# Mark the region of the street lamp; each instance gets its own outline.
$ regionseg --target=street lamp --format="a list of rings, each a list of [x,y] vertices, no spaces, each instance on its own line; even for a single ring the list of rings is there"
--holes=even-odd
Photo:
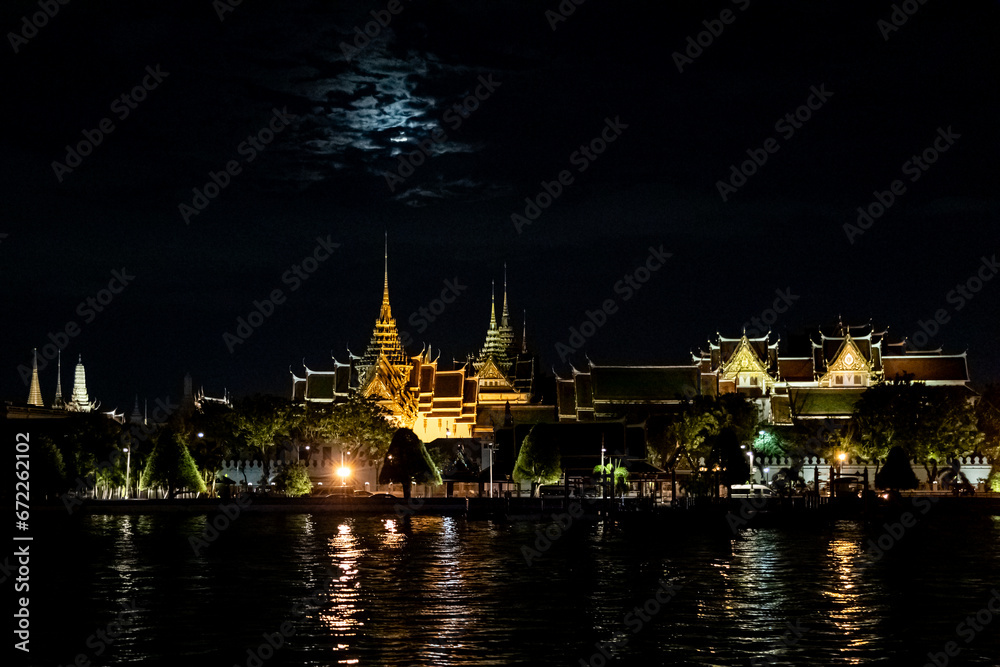
[[[842,452],[837,455],[838,462],[837,475],[838,479],[842,477],[842,469],[844,462],[846,458],[846,453]],[[832,491],[830,495],[835,495]]]
[[[123,450],[127,455],[126,485],[126,497],[130,497],[129,486],[130,488],[130,449],[126,447]]]
[[[494,455],[496,444],[494,443],[484,443],[484,448],[490,453],[489,460],[489,497],[493,497],[494,494],[493,489],[493,473]]]
[[[753,479],[754,471],[754,453],[752,448],[748,451],[748,455],[750,459],[750,487],[751,495],[753,495],[754,485],[754,477]]]
[[[338,468],[337,473],[341,478],[341,486],[344,487],[346,486],[346,479],[350,474],[351,472],[350,468],[345,465],[344,460],[344,454],[342,450],[342,459],[341,466]]]

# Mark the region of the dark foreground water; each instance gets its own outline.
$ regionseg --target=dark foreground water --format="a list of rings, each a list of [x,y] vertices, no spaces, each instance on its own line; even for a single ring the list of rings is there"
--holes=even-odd
[[[894,538],[881,526],[841,521],[831,525],[746,531],[736,540],[727,530],[663,523],[608,528],[592,524],[572,527],[529,565],[521,549],[551,523],[470,521],[447,517],[346,517],[330,515],[244,514],[196,556],[189,538],[203,536],[205,515],[36,516],[36,526],[45,533],[33,542],[31,665],[71,664],[81,654],[94,665],[491,665],[520,664],[745,665],[931,664],[927,653],[937,654],[938,665],[1000,665],[1000,616],[987,608],[1000,582],[1000,517],[935,516],[932,512]],[[865,554],[867,540],[881,538],[888,551],[874,563]],[[945,653],[948,641],[961,651],[953,658]]]

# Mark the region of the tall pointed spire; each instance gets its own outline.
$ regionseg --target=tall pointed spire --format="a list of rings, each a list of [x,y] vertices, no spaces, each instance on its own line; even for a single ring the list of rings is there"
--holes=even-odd
[[[387,231],[385,237],[384,264],[384,280],[383,297],[379,315],[366,351],[358,367],[364,377],[368,371],[374,368],[380,355],[385,356],[389,363],[398,366],[403,366],[407,364],[408,358],[401,342],[396,324],[391,312],[388,289],[388,272]]]
[[[509,327],[509,316],[507,296],[507,283],[506,262],[504,265],[504,294],[503,307],[500,326],[503,328]]]
[[[139,409],[138,397],[136,393],[135,398],[134,407],[130,417],[130,423],[135,424],[144,424],[145,422],[142,414]]]
[[[44,407],[41,395],[38,374],[37,353],[37,349],[33,348],[33,365],[31,381],[29,392],[28,404],[33,406]]]
[[[61,350],[59,350],[57,360],[57,382],[55,398],[53,404],[53,408],[64,409],[66,408],[63,392],[61,385]]]
[[[495,301],[495,281],[491,281],[491,315],[490,320],[489,331],[495,331],[497,328],[496,318]]]
[[[491,292],[491,304],[490,323],[483,346],[474,364],[474,368],[478,371],[482,369],[488,360],[492,359],[494,364],[500,372],[506,375],[511,367],[512,347],[514,335],[509,323],[509,315],[506,292],[506,268],[504,278],[504,302],[500,325],[497,325],[495,295],[495,282],[492,283]]]
[[[385,233],[384,260],[384,289],[379,320],[387,320],[391,319],[391,310],[389,302],[388,281],[387,254],[387,230]]]
[[[504,296],[503,307],[499,331],[499,341],[500,347],[505,358],[509,360],[515,355],[516,351],[514,340],[515,337],[514,330],[510,323],[507,296],[507,281],[506,262],[504,265]]]
[[[98,404],[90,402],[86,384],[85,368],[82,362],[82,355],[80,355],[75,370],[74,381],[70,403],[67,409],[80,412],[89,412],[96,408]]]

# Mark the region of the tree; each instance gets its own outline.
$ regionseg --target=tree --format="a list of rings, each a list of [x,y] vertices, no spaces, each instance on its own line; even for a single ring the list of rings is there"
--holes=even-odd
[[[768,427],[760,430],[755,438],[753,442],[753,450],[763,456],[774,457],[785,457],[790,455],[792,448],[790,443],[784,431],[781,427]]]
[[[719,397],[717,403],[717,410],[720,416],[720,427],[731,429],[739,445],[750,446],[757,437],[760,423],[760,415],[756,404],[740,393],[728,393]]]
[[[238,443],[251,452],[259,454],[262,460],[263,472],[262,483],[266,488],[270,479],[270,460],[274,455],[276,441],[282,436],[289,437],[295,424],[295,418],[288,401],[278,397],[259,394],[239,400],[234,407],[232,415],[233,433]]]
[[[921,382],[914,382],[904,379],[869,387],[857,402],[851,422],[858,451],[864,458],[883,459],[893,447],[901,447],[906,457],[923,462],[929,482],[937,478],[938,462],[947,461],[975,450],[983,438],[977,429],[975,412],[964,389],[952,387],[929,387]]]
[[[875,476],[876,487],[889,489],[897,492],[901,489],[915,489],[918,485],[918,480],[912,469],[909,459],[901,446],[894,446],[889,451],[884,465]]]
[[[348,401],[323,408],[307,407],[299,415],[294,432],[297,441],[315,445],[331,443],[337,445],[353,466],[360,464],[375,467],[376,477],[386,456],[395,428],[388,418],[388,414],[375,398],[354,395]]]
[[[595,466],[593,472],[600,475],[607,475],[614,480],[613,489],[614,495],[623,496],[629,491],[629,472],[624,465],[614,465],[613,461],[610,461],[603,466],[599,464]]]
[[[1000,384],[991,384],[985,388],[976,406],[977,426],[983,437],[979,450],[988,457],[992,465],[987,484],[992,491],[1000,491]]]
[[[751,472],[748,459],[744,449],[740,446],[737,434],[732,428],[726,427],[721,430],[717,436],[713,439],[714,443],[712,452],[710,456],[710,461],[719,465],[722,474],[721,479],[729,491],[732,485],[744,483],[749,479]]]
[[[35,452],[41,452],[37,457],[33,454],[32,481],[36,490],[45,498],[58,496],[67,488],[65,472],[65,466],[62,455],[50,437],[42,436]]]
[[[225,461],[234,455],[234,438],[233,411],[227,407],[208,403],[203,406],[203,412],[192,414],[184,427],[188,438],[189,450],[203,478],[210,487],[210,491],[214,495],[216,478]]]
[[[411,496],[411,483],[439,485],[442,483],[440,472],[434,464],[422,441],[410,428],[400,428],[394,433],[387,451],[385,460],[378,478],[380,484],[400,483],[403,488],[403,497],[407,499]]]
[[[275,477],[275,487],[278,491],[294,497],[308,495],[312,490],[312,485],[308,470],[303,462],[297,462],[283,466]]]
[[[202,494],[207,488],[187,447],[186,438],[183,434],[171,429],[165,429],[158,434],[152,451],[140,478],[140,485],[145,488],[160,486],[166,487],[168,500],[173,498],[175,491],[186,488]]]
[[[558,482],[562,474],[561,463],[561,456],[556,439],[543,437],[537,426],[532,427],[528,434],[523,440],[512,475],[514,481],[519,483],[528,481],[532,483],[532,496],[537,495],[539,485]]]

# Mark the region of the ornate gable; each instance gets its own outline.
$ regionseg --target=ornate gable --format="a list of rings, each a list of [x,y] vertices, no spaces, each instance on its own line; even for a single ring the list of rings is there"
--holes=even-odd
[[[720,379],[735,382],[737,387],[756,388],[765,389],[774,385],[774,380],[769,373],[767,368],[751,345],[745,334],[740,340],[729,359],[723,362],[721,368],[722,373]]]
[[[867,387],[870,383],[872,372],[872,367],[870,362],[861,351],[851,336],[847,333],[840,347],[827,367],[827,371],[820,379],[819,386],[824,387]]]
[[[745,372],[757,372],[767,374],[767,371],[759,357],[750,345],[746,336],[743,337],[738,344],[736,349],[727,361],[723,362],[722,367],[723,375],[724,379],[734,379],[738,373]]]

